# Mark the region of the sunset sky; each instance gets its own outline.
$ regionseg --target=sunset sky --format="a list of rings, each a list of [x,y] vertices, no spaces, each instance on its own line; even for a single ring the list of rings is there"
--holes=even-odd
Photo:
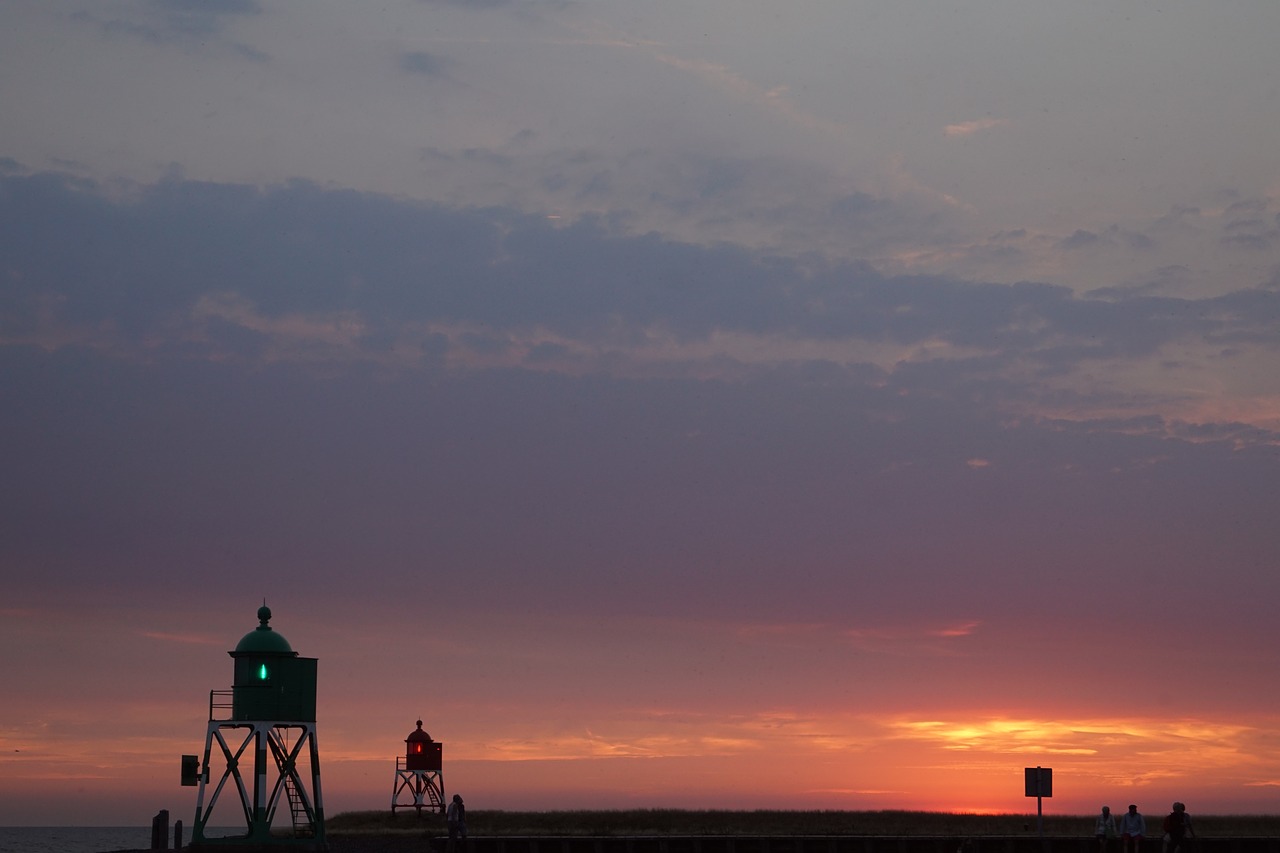
[[[1280,70],[1276,0],[1130,2],[778,0],[6,0],[0,17],[0,825],[146,824],[159,808],[190,821],[196,789],[179,787],[179,755],[202,751],[210,690],[231,685],[231,651],[265,599],[294,650],[319,660],[318,735],[327,812],[389,807],[396,758],[417,718],[444,747],[446,789],[477,809],[688,807],[1036,811],[1023,793],[1023,767],[1053,767],[1051,813],[1092,814],[1103,803],[1161,815],[1176,797],[1193,813],[1280,812]]]

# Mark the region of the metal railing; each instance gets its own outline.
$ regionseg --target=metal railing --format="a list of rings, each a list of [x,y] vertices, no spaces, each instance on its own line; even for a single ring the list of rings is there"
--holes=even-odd
[[[233,711],[233,690],[210,690],[209,721],[227,721],[232,719]],[[223,712],[223,716],[215,715],[218,711]]]

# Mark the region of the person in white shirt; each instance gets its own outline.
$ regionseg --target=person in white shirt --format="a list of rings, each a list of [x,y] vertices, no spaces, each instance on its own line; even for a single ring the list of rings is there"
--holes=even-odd
[[[1140,853],[1143,838],[1146,833],[1145,819],[1137,810],[1137,805],[1129,804],[1127,813],[1121,816],[1118,827],[1121,835],[1123,853]]]

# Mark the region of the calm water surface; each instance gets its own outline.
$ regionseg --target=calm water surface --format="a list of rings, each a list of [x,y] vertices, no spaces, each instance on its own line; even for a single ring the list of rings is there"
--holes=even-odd
[[[121,850],[149,850],[151,838],[151,826],[139,827],[0,827],[0,853],[108,853]],[[208,828],[206,837],[235,834],[244,830],[220,829]],[[185,830],[184,843],[190,841],[189,830]],[[169,839],[172,842],[172,826]]]
[[[0,827],[0,853],[104,853],[117,850],[142,850],[150,847],[151,827]]]

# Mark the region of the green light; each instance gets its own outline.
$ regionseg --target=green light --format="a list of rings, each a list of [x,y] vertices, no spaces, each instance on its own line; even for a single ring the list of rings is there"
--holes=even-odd
[[[258,676],[260,680],[266,680],[268,677],[268,672],[267,667],[264,662],[260,667],[258,672]]]

